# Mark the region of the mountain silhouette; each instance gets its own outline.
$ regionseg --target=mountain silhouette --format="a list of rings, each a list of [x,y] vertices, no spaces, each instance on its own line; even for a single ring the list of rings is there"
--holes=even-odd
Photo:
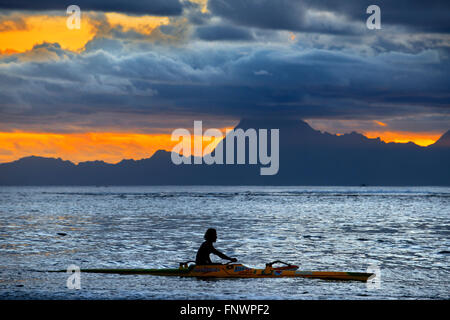
[[[434,148],[439,147],[450,148],[450,130],[448,131],[438,139],[435,143],[430,146]]]
[[[289,119],[242,119],[235,129],[256,129],[259,139],[259,129],[279,129],[279,169],[276,175],[260,175],[261,164],[252,165],[248,163],[248,140],[246,144],[245,164],[228,164],[174,165],[171,160],[171,152],[160,150],[154,153],[150,158],[139,160],[123,160],[115,165],[99,161],[82,162],[77,165],[71,162],[59,159],[31,156],[13,162],[0,164],[0,185],[345,185],[419,186],[424,185],[450,186],[450,129],[435,143],[427,147],[422,147],[412,143],[386,143],[377,138],[373,140],[355,132],[349,134],[337,135],[315,130],[304,121]],[[225,146],[230,136],[226,136],[211,154],[214,156],[217,148],[223,148],[224,160],[226,156]],[[269,142],[269,154],[273,151]]]

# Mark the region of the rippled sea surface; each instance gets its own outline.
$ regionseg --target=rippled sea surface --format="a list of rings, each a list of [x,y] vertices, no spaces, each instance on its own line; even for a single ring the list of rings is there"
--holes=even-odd
[[[160,187],[0,187],[0,298],[5,299],[450,299],[450,188],[426,187],[414,188],[394,187]],[[189,278],[81,273],[81,290],[68,289],[66,285],[68,274],[44,272],[48,270],[66,269],[71,263],[84,268],[150,268],[177,267],[179,262],[193,259],[208,227],[217,228],[219,237],[215,247],[247,266],[263,268],[266,262],[279,259],[300,265],[300,270],[365,271],[370,264],[378,264],[381,274],[380,289],[368,289],[365,283],[327,281],[312,279],[255,279],[201,280]]]

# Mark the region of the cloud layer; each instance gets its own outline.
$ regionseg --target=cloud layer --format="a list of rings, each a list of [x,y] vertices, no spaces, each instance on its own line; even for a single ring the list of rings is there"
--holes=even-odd
[[[302,49],[295,45],[281,47],[264,45],[203,46],[199,43],[168,51],[165,46],[151,45],[139,52],[117,40],[97,39],[88,44],[85,52],[78,54],[63,50],[56,44],[36,45],[32,51],[4,59],[0,65],[0,84],[2,88],[0,107],[2,127],[27,125],[30,120],[34,122],[47,121],[49,116],[55,117],[58,122],[64,116],[73,118],[105,113],[127,113],[161,117],[169,115],[221,116],[231,118],[240,118],[246,116],[272,116],[281,114],[306,118],[316,117],[341,118],[399,117],[412,115],[441,114],[448,116],[449,89],[450,85],[448,61],[442,61],[437,51],[429,50],[416,54],[390,53],[364,57],[352,54],[319,49]],[[25,59],[39,51],[46,59],[39,61]]]
[[[367,19],[366,8],[375,3],[371,0],[348,0],[344,1],[322,0],[281,0],[277,1],[267,0],[209,0],[208,5],[213,14],[227,19],[237,24],[262,28],[304,31],[313,31],[329,33],[342,33],[341,25],[353,22],[363,22]],[[418,0],[399,0],[395,1],[382,0],[375,2],[381,8],[382,22],[391,25],[403,25],[419,30],[448,33],[450,29],[450,22],[448,18],[448,13],[450,9],[450,2],[443,0],[422,1]]]
[[[0,131],[33,130],[78,132],[116,128],[154,132],[154,128],[170,128],[191,124],[193,119],[216,119],[220,127],[243,117],[273,116],[360,121],[367,123],[376,120],[387,122],[391,130],[448,130],[450,121],[450,96],[449,21],[446,17],[450,5],[445,1],[382,1],[378,3],[382,11],[382,30],[368,30],[365,25],[369,1],[255,0],[209,0],[207,8],[194,2],[173,0],[131,1],[98,1],[78,1],[82,10],[92,10],[87,15],[94,26],[93,38],[77,53],[51,41],[35,44],[31,50],[13,54],[0,54]],[[45,14],[62,9],[59,1],[0,1],[0,8],[14,11],[0,16],[0,31],[26,30],[26,17],[36,11]],[[167,21],[157,22],[149,29],[147,20],[138,20],[139,15],[168,16]],[[118,12],[129,15],[111,15],[106,12]]]

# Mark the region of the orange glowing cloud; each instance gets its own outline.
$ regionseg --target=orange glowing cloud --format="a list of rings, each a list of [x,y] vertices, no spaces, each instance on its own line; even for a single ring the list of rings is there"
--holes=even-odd
[[[19,53],[19,51],[13,49],[7,48],[3,50],[1,48],[0,51],[0,55],[9,55]]]
[[[208,12],[207,4],[208,0],[190,0],[191,2],[196,3],[201,6],[201,12],[204,13]]]
[[[53,15],[26,15],[14,16],[13,18],[24,22],[20,24],[12,24],[11,19],[7,20],[0,20],[0,54],[8,54],[29,51],[36,45],[44,42],[53,43],[57,43],[64,49],[76,52],[82,51],[87,42],[91,40],[101,32],[101,35],[107,34],[113,28],[121,27],[123,31],[133,30],[142,34],[149,35],[153,30],[162,25],[169,23],[169,18],[165,17],[141,16],[129,16],[124,14],[114,13],[104,13],[106,18],[104,22],[98,15],[82,12],[80,29],[69,29],[66,24],[68,16],[64,15],[59,16]]]
[[[291,32],[290,31],[289,36],[290,41],[295,41],[296,39],[296,35],[293,33]]]
[[[374,123],[382,127],[386,127],[388,125],[380,121],[374,120]]]
[[[113,28],[120,26],[123,31],[128,31],[132,30],[142,34],[146,34],[147,35],[151,34],[153,30],[160,26],[169,24],[169,17],[141,16],[129,16],[124,14],[116,13],[104,13],[107,18],[109,25]]]
[[[26,24],[26,28],[16,29],[12,28],[0,33],[0,50],[13,50],[17,52],[23,52],[31,50],[33,46],[44,42],[55,43],[59,43],[62,48],[74,51],[78,51],[83,48],[85,44],[95,36],[95,29],[88,18],[81,19],[81,28],[71,30],[67,28],[66,23],[67,17],[63,16],[30,15],[22,17]]]
[[[61,158],[76,163],[84,161],[102,160],[106,162],[113,163],[119,162],[123,159],[136,159],[148,158],[156,151],[160,149],[170,151],[180,141],[171,141],[171,134],[147,134],[125,133],[105,133],[101,132],[60,134],[56,133],[5,132],[0,132],[0,163],[8,162],[32,155],[46,157]],[[210,143],[213,146],[217,145],[222,139],[212,139],[212,141],[203,141],[203,151]],[[193,136],[191,142],[192,146],[195,140]],[[225,133],[226,128],[220,130]],[[183,154],[189,156],[188,151]]]

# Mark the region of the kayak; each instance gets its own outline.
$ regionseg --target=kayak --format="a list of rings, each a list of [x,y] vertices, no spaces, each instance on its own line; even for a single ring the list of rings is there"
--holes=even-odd
[[[175,276],[182,277],[213,278],[282,278],[286,277],[293,278],[313,278],[327,280],[360,281],[366,281],[374,274],[370,273],[348,272],[316,271],[297,271],[298,266],[290,265],[282,267],[273,267],[272,264],[267,264],[265,269],[250,268],[242,264],[220,264],[198,265],[189,265],[181,263],[179,268],[153,269],[81,269],[80,272],[110,274],[133,275]]]

